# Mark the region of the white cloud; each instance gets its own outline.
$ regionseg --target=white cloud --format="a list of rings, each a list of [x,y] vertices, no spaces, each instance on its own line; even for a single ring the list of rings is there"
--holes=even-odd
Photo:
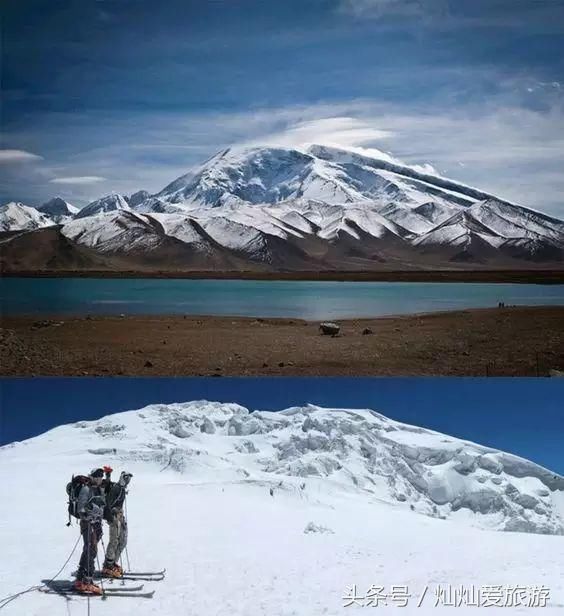
[[[98,176],[74,176],[70,177],[59,177],[51,179],[49,182],[54,184],[71,185],[92,184],[106,181],[106,178]]]
[[[353,117],[336,116],[298,121],[270,134],[262,134],[246,142],[245,145],[267,145],[302,148],[312,144],[351,148],[390,137],[392,133],[377,128],[369,122]],[[391,159],[385,152],[377,151],[377,155]]]
[[[283,130],[269,135],[262,135],[244,144],[245,145],[269,145],[302,149],[313,144],[342,148],[364,155],[374,157],[394,163],[402,164],[403,161],[396,158],[390,153],[378,148],[374,147],[374,142],[393,139],[393,131],[378,128],[373,118],[358,118],[347,116],[337,116],[303,121],[287,127]],[[430,165],[411,165],[422,171],[433,173],[435,169]],[[371,143],[371,147],[362,147]]]
[[[319,117],[331,113],[330,107],[301,109],[302,120],[287,121],[284,127],[270,133],[255,135],[250,144],[264,143],[298,147],[311,143],[344,147],[362,153],[404,163],[417,169],[442,175],[477,187],[512,201],[550,212],[564,218],[564,205],[560,196],[564,193],[564,176],[560,171],[564,166],[564,104],[555,98],[551,108],[537,111],[512,104],[470,105],[449,110],[439,109],[433,110],[357,101],[352,103],[347,116]],[[338,113],[346,109],[346,104],[339,104],[332,110]],[[276,111],[270,111],[272,122],[276,123]]]
[[[21,163],[32,162],[42,160],[42,157],[40,156],[24,150],[10,149],[0,149],[0,163]]]
[[[401,161],[411,166],[443,175],[507,199],[564,218],[564,173],[564,101],[555,88],[535,91],[534,102],[543,102],[538,108],[524,106],[531,96],[526,90],[534,79],[508,81],[501,95],[484,101],[442,106],[418,106],[409,101],[404,104],[378,103],[367,99],[252,110],[234,113],[171,113],[131,118],[120,115],[105,119],[107,129],[101,140],[98,122],[89,118],[86,124],[82,118],[65,117],[44,136],[51,143],[65,142],[69,131],[81,134],[81,151],[70,151],[63,159],[51,152],[48,157],[58,166],[49,168],[49,175],[29,175],[4,179],[6,197],[13,199],[43,202],[52,195],[49,187],[66,185],[64,197],[80,205],[113,191],[128,194],[142,188],[155,193],[193,166],[201,163],[221,149],[234,145],[276,145],[297,147],[310,143],[345,147],[360,152]],[[84,170],[90,171],[97,181],[84,182]]]
[[[412,17],[414,16],[433,15],[439,14],[444,15],[449,12],[448,0],[340,0],[338,7],[340,12],[362,18],[366,17],[377,18],[388,15]]]

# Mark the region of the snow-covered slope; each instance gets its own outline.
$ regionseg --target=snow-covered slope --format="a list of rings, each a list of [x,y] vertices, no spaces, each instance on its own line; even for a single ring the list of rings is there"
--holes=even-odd
[[[58,224],[63,224],[73,218],[73,216],[79,212],[79,209],[66,201],[59,197],[55,197],[36,208]]]
[[[95,249],[103,253],[107,252],[128,251],[136,249],[152,249],[161,239],[148,219],[143,216],[126,210],[103,211],[92,217],[78,217],[62,227],[62,234],[75,242]]]
[[[118,210],[100,213],[94,216],[75,219],[62,227],[61,234],[75,244],[89,248],[102,255],[118,259],[117,267],[123,267],[127,260],[128,267],[147,266],[160,269],[184,268],[197,270],[218,269],[232,270],[242,267],[237,257],[224,247],[216,243],[195,220],[182,216],[153,214],[144,215],[128,210]]]
[[[143,211],[167,212],[169,208],[183,209],[203,223],[220,215],[224,219],[293,241],[293,237],[313,237],[343,245],[344,251],[366,255],[366,241],[385,240],[386,244],[371,247],[377,250],[380,261],[397,258],[397,241],[392,245],[396,253],[388,255],[390,238],[396,236],[412,243],[414,262],[421,253],[420,247],[432,247],[432,253],[446,261],[493,262],[500,259],[561,260],[564,241],[564,223],[537,212],[502,201],[483,191],[386,159],[379,159],[340,149],[314,145],[302,150],[266,147],[232,148],[221,152],[177,180],[138,207]],[[509,239],[518,241],[501,250],[500,246]],[[462,256],[451,251],[456,244],[463,251]],[[536,239],[542,248],[525,240]],[[411,259],[402,252],[402,260]],[[358,246],[351,245],[356,239]]]
[[[176,180],[156,195],[159,199],[188,207],[216,206],[228,203],[270,203],[299,198],[317,200],[334,204],[341,204],[372,200],[382,206],[394,202],[410,203],[415,206],[423,204],[434,196],[447,203],[471,203],[473,198],[487,198],[489,195],[443,179],[421,174],[407,167],[402,167],[334,148],[312,146],[305,150],[261,147],[228,149],[214,156],[201,166]]]
[[[50,217],[40,212],[36,209],[18,202],[10,202],[0,206],[0,232],[21,231],[29,231],[49,226],[56,224]]]
[[[306,616],[348,613],[343,598],[353,583],[364,593],[371,585],[407,585],[414,598],[409,604],[416,614],[435,614],[435,596],[440,585],[544,585],[550,589],[550,607],[564,605],[563,551],[564,478],[521,458],[414,426],[398,423],[369,410],[325,409],[311,406],[279,412],[249,412],[236,404],[194,403],[158,405],[56,428],[36,438],[0,448],[0,480],[12,503],[34,503],[34,507],[5,507],[0,533],[3,557],[0,563],[0,597],[22,590],[51,577],[67,559],[78,534],[76,527],[66,528],[65,484],[71,475],[105,464],[134,473],[128,499],[129,557],[136,570],[168,569],[165,581],[145,585],[158,591],[153,600],[117,599],[90,605],[99,614],[179,614],[189,605],[193,613],[256,616],[267,613]],[[63,609],[64,599],[29,592],[16,600],[5,611],[33,616]],[[79,559],[76,552],[59,577],[67,578]],[[81,598],[69,604],[71,611],[85,609]],[[415,607],[426,585],[429,593],[427,602]],[[30,559],[28,545],[33,546],[34,559]],[[527,609],[503,612],[528,613]]]
[[[438,246],[453,245],[462,246],[471,236],[479,236],[487,241],[489,240],[493,245],[500,236],[492,229],[483,224],[473,217],[470,211],[459,212],[430,231],[420,236],[414,240],[414,244],[418,246],[429,246],[434,245]]]
[[[506,202],[487,193],[418,168],[404,165],[388,157],[376,158],[341,149],[314,145],[301,149],[273,147],[237,147],[224,150],[179,178],[154,195],[139,191],[126,198],[114,193],[93,202],[75,214],[74,220],[83,220],[84,235],[104,235],[96,218],[109,212],[126,212],[156,217],[168,236],[189,244],[205,242],[208,256],[215,251],[236,251],[238,262],[233,267],[247,269],[260,262],[262,267],[274,269],[407,269],[485,266],[523,268],[523,262],[557,265],[564,262],[564,222],[530,209]],[[166,269],[179,269],[181,263],[160,263]],[[113,225],[112,216],[103,219]],[[115,228],[106,232],[115,236]]]
[[[80,210],[75,216],[76,219],[94,216],[108,212],[117,211],[131,211],[131,208],[123,196],[118,194],[111,194],[90,203]]]
[[[471,215],[477,220],[504,237],[512,239],[517,238],[547,239],[564,245],[564,222],[535,211],[525,208],[508,204],[494,199],[478,202],[470,208]]]
[[[296,407],[277,412],[250,411],[235,404],[193,402],[183,404],[155,405],[136,411],[111,415],[94,422],[83,422],[61,427],[13,448],[22,455],[64,449],[70,445],[78,452],[83,449],[94,455],[117,457],[121,464],[143,464],[158,471],[164,467],[189,476],[191,481],[246,481],[276,485],[282,480],[288,490],[299,489],[304,479],[315,481],[317,493],[360,497],[439,519],[452,519],[465,525],[498,530],[564,535],[564,478],[531,462],[503,452],[425,429],[397,422],[371,410],[327,409],[314,406]]]
[[[130,206],[134,208],[142,203],[147,200],[151,196],[149,192],[145,190],[139,190],[128,197],[124,197]]]

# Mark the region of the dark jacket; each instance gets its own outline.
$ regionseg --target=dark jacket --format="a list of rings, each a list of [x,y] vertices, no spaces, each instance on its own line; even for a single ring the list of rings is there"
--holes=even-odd
[[[124,502],[126,495],[126,489],[118,483],[111,482],[107,482],[105,486],[106,504],[104,511],[104,519],[111,523],[115,514],[122,511]]]

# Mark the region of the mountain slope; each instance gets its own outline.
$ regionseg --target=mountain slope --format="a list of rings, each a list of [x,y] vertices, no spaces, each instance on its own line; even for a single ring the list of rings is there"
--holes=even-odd
[[[495,257],[498,248],[503,241],[503,237],[474,218],[468,209],[456,214],[430,231],[418,237],[413,241],[414,245],[426,252],[436,251],[449,255],[452,261],[461,261],[480,262]]]
[[[74,270],[81,270],[83,271],[112,269],[106,257],[87,247],[77,245],[62,234],[58,226],[50,226],[31,232],[17,233],[0,240],[0,271],[4,272]]]
[[[219,153],[201,166],[174,181],[155,196],[160,200],[189,207],[212,207],[232,203],[275,203],[290,199],[312,199],[334,204],[340,204],[371,200],[383,205],[397,201],[419,205],[429,200],[430,195],[454,205],[471,203],[473,198],[489,199],[490,195],[445,179],[418,173],[411,169],[333,148],[313,146],[306,150],[258,147],[252,148],[231,148]]]
[[[18,202],[10,202],[0,206],[0,232],[25,231],[29,231],[53,225],[56,223],[48,216],[40,212],[36,209]]]
[[[0,565],[0,597],[50,578],[66,560],[79,533],[75,525],[67,530],[64,486],[71,475],[105,464],[134,473],[128,496],[129,557],[135,570],[168,569],[165,581],[145,587],[157,589],[153,601],[128,600],[93,603],[96,613],[120,616],[131,613],[171,616],[182,612],[188,600],[195,613],[256,616],[266,613],[293,613],[303,616],[350,613],[342,601],[352,583],[363,593],[372,585],[409,585],[413,609],[425,616],[436,613],[435,596],[438,587],[466,585],[544,585],[550,587],[550,607],[563,605],[564,536],[531,534],[561,532],[564,479],[524,459],[426,430],[394,422],[372,411],[310,407],[251,413],[236,404],[198,402],[156,406],[56,428],[36,438],[0,448],[0,481],[16,503],[25,503],[31,496],[41,507],[43,524],[36,524],[36,511],[25,507],[6,508],[0,533],[4,556]],[[14,611],[32,616],[60,611],[61,598],[28,593],[12,604]],[[76,552],[60,576],[67,579],[79,559]],[[22,548],[21,536],[34,543],[34,559]],[[419,608],[414,608],[427,585],[430,597]],[[38,482],[36,468],[50,468]],[[79,599],[70,608],[82,609]],[[485,528],[518,532],[496,532]]]
[[[162,244],[164,235],[175,248],[158,264],[166,272],[194,268],[182,255],[188,250],[206,257],[197,261],[197,267],[213,269],[227,267],[238,269],[285,270],[473,269],[561,268],[564,261],[564,222],[522,206],[509,203],[480,190],[382,157],[377,158],[342,149],[313,145],[303,149],[272,147],[239,147],[223,150],[152,196],[141,190],[127,198],[113,194],[92,202],[69,219],[64,213],[56,215],[60,204],[56,199],[49,203],[57,222],[69,223],[72,236],[104,254],[106,237],[113,253],[133,253],[125,227],[137,227],[134,243],[138,262],[142,262],[144,248],[148,251],[146,267],[157,265],[152,243]],[[4,232],[30,228],[53,223],[31,208],[24,212],[20,210],[13,221],[4,216]],[[117,220],[109,214],[123,213]]]
[[[197,226],[186,225],[181,240],[170,233],[175,231],[168,228],[155,217],[139,214],[126,210],[117,210],[100,213],[93,217],[78,218],[62,227],[62,233],[75,243],[93,249],[102,254],[116,256],[124,259],[132,265],[146,265],[166,269],[182,268],[187,269],[237,269],[242,267],[242,262],[222,246],[213,245]],[[175,229],[177,234],[180,224],[177,220]],[[188,229],[192,230],[188,238]]]
[[[132,209],[127,202],[124,197],[118,194],[111,194],[90,203],[80,210],[75,216],[76,219],[90,217],[109,212],[118,211],[132,211]]]
[[[470,209],[472,217],[506,238],[513,239],[517,238],[546,239],[564,245],[564,222],[524,207],[510,205],[494,199],[476,203]]]
[[[41,205],[37,209],[58,224],[63,224],[74,217],[80,210],[58,196]]]

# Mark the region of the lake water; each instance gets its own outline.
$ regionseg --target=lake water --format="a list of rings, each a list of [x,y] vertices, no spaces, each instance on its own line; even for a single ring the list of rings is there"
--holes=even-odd
[[[564,305],[564,285],[453,283],[283,281],[148,279],[0,278],[0,307],[3,314],[97,315],[128,314],[170,314],[301,318],[309,320],[366,317],[459,309],[495,307],[500,301],[514,305]]]

